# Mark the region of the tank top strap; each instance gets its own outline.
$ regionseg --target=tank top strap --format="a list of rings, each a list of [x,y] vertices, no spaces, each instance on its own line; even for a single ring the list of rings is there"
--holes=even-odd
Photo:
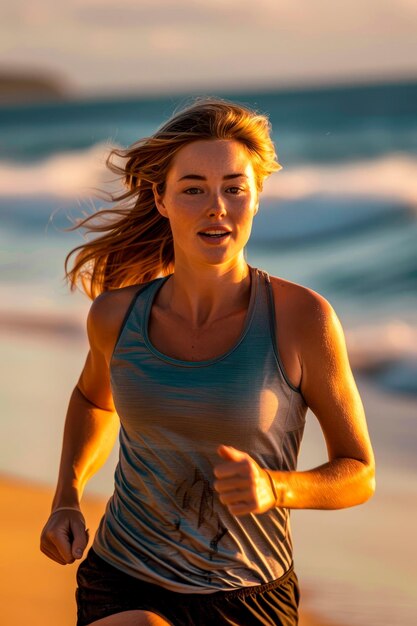
[[[154,283],[162,279],[158,278],[146,282],[139,285],[136,290],[127,309],[120,327],[118,335],[114,347],[112,357],[113,358],[117,348],[122,339],[122,337],[132,322],[132,316],[134,319],[133,323],[136,325],[142,320],[143,298],[138,297],[149,288]],[[139,306],[139,311],[137,310]]]
[[[267,300],[270,335],[271,344],[276,358],[279,369],[285,381],[290,388],[291,389],[301,395],[301,390],[292,384],[287,375],[280,353],[277,334],[277,322],[275,304],[275,300],[270,277],[267,271],[261,269],[257,270],[264,276],[265,296]]]
[[[258,269],[259,273],[260,273],[264,280],[266,300],[267,300],[268,316],[271,339],[274,345],[274,349],[277,350],[276,331],[276,316],[275,309],[274,300],[271,282],[270,277],[268,272],[262,269]]]

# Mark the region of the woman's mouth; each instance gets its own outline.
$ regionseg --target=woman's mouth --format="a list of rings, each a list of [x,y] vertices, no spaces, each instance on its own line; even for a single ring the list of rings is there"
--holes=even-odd
[[[225,231],[225,232],[213,234],[201,232],[197,234],[202,238],[208,243],[219,243],[226,240],[231,233]]]

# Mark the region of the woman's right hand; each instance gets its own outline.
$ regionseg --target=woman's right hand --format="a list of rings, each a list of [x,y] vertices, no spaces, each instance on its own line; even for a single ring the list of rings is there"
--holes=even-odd
[[[41,551],[47,556],[58,563],[64,565],[73,563],[77,559],[82,558],[85,549],[88,543],[89,537],[89,531],[85,527],[85,520],[82,511],[72,510],[63,510],[51,513],[47,522],[42,530],[40,544]]]

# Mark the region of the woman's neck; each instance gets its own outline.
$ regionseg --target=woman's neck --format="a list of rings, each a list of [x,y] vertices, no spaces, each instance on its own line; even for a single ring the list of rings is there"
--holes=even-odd
[[[176,264],[174,272],[159,292],[158,305],[167,313],[171,313],[186,322],[190,328],[197,329],[206,328],[223,318],[248,308],[251,290],[251,278],[250,267],[245,261],[227,269],[219,266],[211,266],[208,271],[197,271],[193,268]]]

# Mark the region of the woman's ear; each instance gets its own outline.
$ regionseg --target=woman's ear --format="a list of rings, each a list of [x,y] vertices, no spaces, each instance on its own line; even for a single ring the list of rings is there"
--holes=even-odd
[[[162,197],[158,194],[156,186],[156,184],[153,184],[152,187],[154,198],[155,204],[158,211],[162,216],[167,217],[168,217],[167,213],[166,212],[164,203]]]

